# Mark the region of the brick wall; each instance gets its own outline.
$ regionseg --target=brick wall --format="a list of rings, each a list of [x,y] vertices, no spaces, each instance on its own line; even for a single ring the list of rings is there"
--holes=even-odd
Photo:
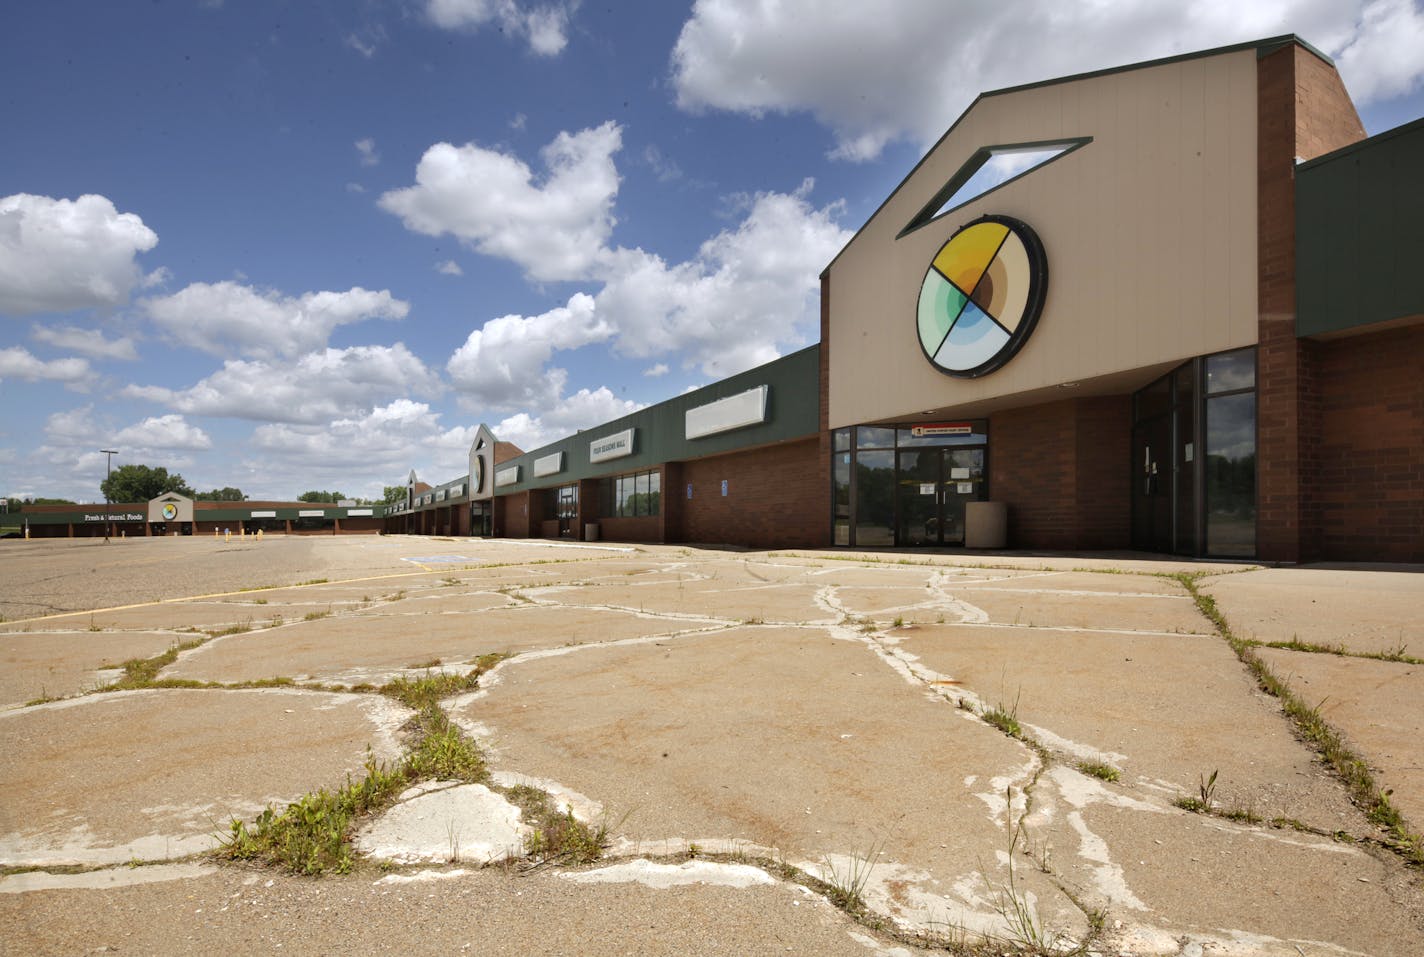
[[[682,532],[684,521],[685,494],[682,463],[665,463],[661,470],[661,486],[662,492],[657,541],[668,543],[683,541]]]
[[[1008,543],[1011,548],[1068,549],[1076,547],[1076,419],[1072,399],[1048,404],[996,413],[990,417],[989,475],[991,499],[1008,503]]]
[[[538,537],[532,531],[537,529],[543,516],[539,514],[537,506],[542,500],[542,494],[524,491],[498,497],[495,515],[496,525],[496,534],[501,537],[520,538]]]
[[[682,463],[682,475],[676,494],[682,496],[682,523],[677,540],[714,544],[726,543],[760,548],[781,547],[810,547],[825,544],[828,537],[828,479],[820,462],[821,438],[817,437]],[[725,479],[729,484],[729,495],[722,497],[719,484]],[[693,498],[686,500],[686,485],[693,486]]]
[[[602,517],[597,520],[600,527],[600,538],[607,541],[620,542],[661,542],[661,522],[659,516],[637,517],[614,517]]]
[[[1338,560],[1424,562],[1424,381],[1419,360],[1424,354],[1424,325],[1312,344],[1316,348],[1320,389],[1320,429],[1318,480],[1315,485],[1325,557]]]
[[[1257,550],[1261,559],[1293,562],[1313,558],[1319,546],[1319,510],[1312,489],[1319,437],[1313,406],[1320,393],[1311,364],[1313,349],[1296,338],[1294,165],[1297,157],[1307,160],[1365,137],[1356,112],[1334,68],[1293,43],[1258,60],[1258,132],[1257,157],[1258,233],[1258,402]]]
[[[1117,549],[1131,547],[1131,402],[1130,395],[1083,398],[1076,402],[1076,485],[1077,549]]]
[[[990,498],[1009,505],[1009,547],[1056,550],[1124,548],[1130,544],[1130,396],[1105,396],[1063,401],[997,413],[990,417]]]

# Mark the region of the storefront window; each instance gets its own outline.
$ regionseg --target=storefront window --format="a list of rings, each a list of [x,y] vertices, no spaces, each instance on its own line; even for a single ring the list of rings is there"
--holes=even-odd
[[[859,547],[893,546],[894,540],[895,456],[893,451],[858,452],[855,463],[855,544]],[[893,441],[893,430],[877,430],[887,432]]]
[[[1255,388],[1255,350],[1252,348],[1208,357],[1205,361],[1206,371],[1206,390],[1209,395]]]
[[[1256,519],[1255,483],[1256,471],[1256,397],[1253,391],[1234,395],[1211,397],[1206,402],[1206,455],[1204,481],[1206,516],[1206,548],[1208,555],[1247,557],[1255,555]]]
[[[833,450],[839,452],[849,451],[851,447],[851,430],[848,428],[836,429],[833,435]]]
[[[895,443],[895,430],[890,428],[867,426],[858,426],[856,432],[856,444],[858,449],[875,448],[893,448]]]
[[[600,480],[599,487],[601,515],[611,517],[640,517],[655,516],[660,513],[660,471],[653,470]]]
[[[850,545],[851,493],[851,455],[848,450],[834,454],[832,466],[833,484],[833,544],[838,545]]]

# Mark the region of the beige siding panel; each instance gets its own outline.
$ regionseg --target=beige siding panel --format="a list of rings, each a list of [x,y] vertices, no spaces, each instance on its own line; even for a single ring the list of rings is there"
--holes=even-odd
[[[1255,53],[1248,50],[983,98],[849,245],[830,270],[830,418],[832,427],[978,403],[1250,344],[1256,337]],[[1050,270],[1049,298],[1037,330],[1018,356],[1002,369],[977,381],[946,377],[927,362],[915,336],[915,306],[928,263],[954,230],[986,213],[1013,215],[1031,224],[1044,242]],[[1092,135],[1095,142],[898,240],[896,235],[980,146]]]

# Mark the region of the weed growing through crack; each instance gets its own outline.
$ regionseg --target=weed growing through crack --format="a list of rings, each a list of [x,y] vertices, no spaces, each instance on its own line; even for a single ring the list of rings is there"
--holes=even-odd
[[[569,864],[590,863],[600,858],[608,843],[609,834],[606,824],[591,825],[578,819],[569,806],[560,812],[548,794],[536,788],[525,785],[517,785],[499,790],[508,800],[520,809],[522,818],[532,829],[525,841],[525,852],[536,861]]]
[[[1197,796],[1183,796],[1173,802],[1176,807],[1195,813],[1212,813],[1214,806],[1214,796],[1219,770],[1214,768],[1209,777],[1199,775],[1199,788]]]
[[[161,669],[173,663],[181,652],[195,648],[204,643],[207,639],[197,639],[172,645],[164,652],[149,658],[138,658],[130,659],[122,663],[123,674],[112,683],[100,689],[105,691],[128,690],[153,686]]]
[[[853,853],[844,868],[839,868],[827,858],[822,860],[820,879],[827,887],[827,895],[831,902],[854,916],[865,911],[866,903],[863,896],[879,858],[883,853],[885,841],[873,842],[865,854]]]
[[[250,620],[245,620],[236,624],[220,629],[209,630],[204,633],[209,637],[216,638],[247,633],[252,631],[252,625]]]
[[[1380,652],[1358,651],[1350,649],[1341,643],[1333,644],[1320,644],[1300,641],[1293,637],[1290,641],[1248,642],[1252,647],[1263,647],[1346,657],[1359,658],[1415,665],[1424,664],[1424,659],[1407,654],[1408,645],[1401,641],[1392,649]]]
[[[1282,681],[1254,651],[1251,642],[1235,635],[1211,596],[1198,589],[1200,574],[1182,573],[1173,576],[1191,596],[1197,608],[1210,622],[1247,668],[1264,692],[1279,699],[1298,736],[1312,746],[1346,786],[1355,804],[1363,810],[1370,821],[1383,829],[1388,837],[1387,845],[1414,866],[1424,866],[1424,835],[1410,830],[1404,818],[1390,800],[1392,792],[1377,785],[1367,764],[1346,745],[1341,735],[1322,718],[1318,706],[1311,708]]]
[[[1060,952],[1061,934],[1047,932],[1027,895],[1019,888],[1015,862],[1020,843],[1026,839],[1024,817],[1020,818],[1010,826],[1010,839],[1007,862],[1007,880],[1001,883],[990,880],[987,874],[981,875],[993,892],[992,907],[1008,927],[1009,941],[1013,946],[1033,954],[1055,953]],[[1007,807],[1013,808],[1012,788],[1006,790]],[[1047,860],[1045,856],[1039,868],[1048,871]]]
[[[1083,760],[1079,762],[1076,766],[1079,771],[1090,776],[1106,782],[1116,782],[1120,780],[1120,771],[1111,765],[1098,761]]]
[[[367,688],[391,696],[418,711],[410,726],[416,740],[403,760],[392,766],[367,758],[364,777],[335,791],[317,790],[288,805],[282,812],[267,807],[251,825],[234,820],[218,854],[233,860],[261,860],[306,875],[349,872],[355,864],[350,840],[357,819],[390,807],[405,788],[420,780],[455,780],[474,783],[488,783],[488,770],[479,748],[462,734],[439,705],[440,698],[477,685],[478,677],[502,659],[502,655],[485,655],[467,675],[430,674],[414,679],[399,677],[378,688]],[[289,679],[273,679],[273,683],[291,683]],[[452,853],[459,853],[455,842]]]
[[[304,796],[279,813],[268,806],[250,826],[239,820],[232,820],[229,835],[223,840],[219,855],[234,860],[260,860],[279,864],[294,872],[307,875],[350,872],[354,864],[349,835],[356,819],[365,814],[389,806],[409,783],[410,774],[404,766],[391,768],[368,757],[365,766],[366,775],[358,782],[348,777],[345,786],[331,792],[322,789]]]
[[[1001,701],[992,708],[981,711],[980,716],[985,721],[1005,734],[1020,740],[1024,735],[1017,717],[1019,702],[1021,694],[1021,690],[1016,695],[1012,705],[1008,707]]]
[[[376,688],[380,693],[393,698],[415,710],[420,711],[447,697],[477,688],[482,675],[499,663],[505,656],[501,654],[488,654],[476,659],[474,668],[462,675],[445,672],[430,672],[415,678],[399,676]]]
[[[469,783],[482,783],[488,779],[488,771],[483,756],[477,747],[464,736],[438,705],[432,702],[421,711],[417,718],[418,743],[408,756],[405,765],[410,775],[419,780],[457,780]]]
[[[314,621],[329,617],[334,613],[329,609],[309,612],[303,616],[303,621]]]

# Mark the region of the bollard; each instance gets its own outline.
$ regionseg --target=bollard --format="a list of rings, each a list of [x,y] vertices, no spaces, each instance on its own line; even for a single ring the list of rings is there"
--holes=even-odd
[[[224,529],[224,541],[230,544],[231,538],[231,533],[230,529]]]
[[[215,527],[214,530],[214,535],[215,541],[219,536],[219,531],[217,527]]]

